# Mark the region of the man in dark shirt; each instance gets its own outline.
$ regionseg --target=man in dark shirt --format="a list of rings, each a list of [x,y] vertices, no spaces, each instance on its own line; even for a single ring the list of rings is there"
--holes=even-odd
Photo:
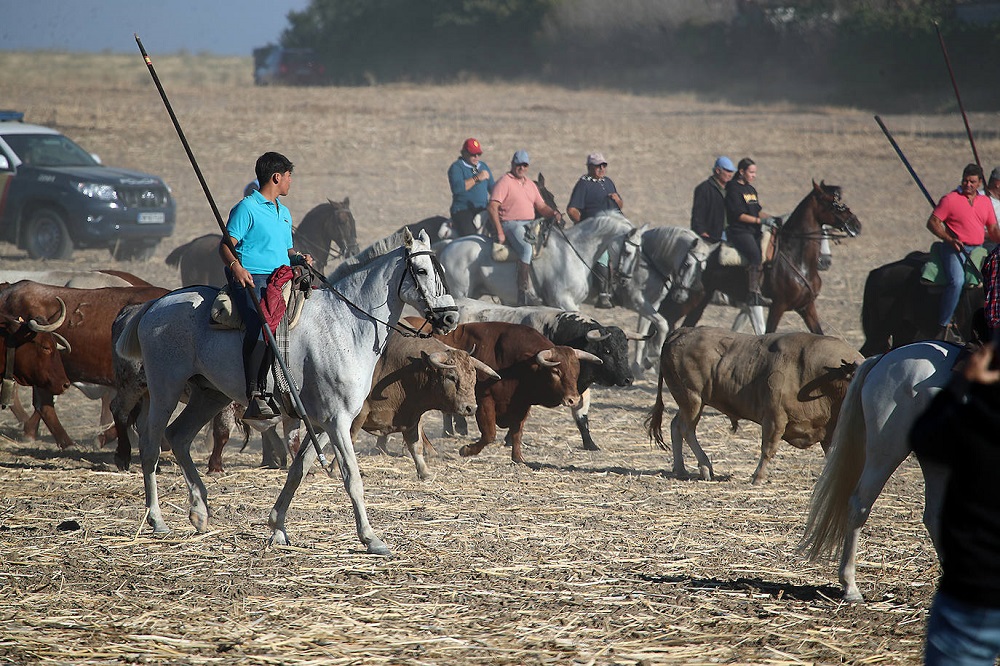
[[[725,239],[726,214],[725,209],[725,186],[732,178],[735,172],[735,167],[730,159],[725,156],[720,156],[715,162],[710,177],[697,186],[694,191],[691,218],[691,228],[703,238],[712,243],[718,242]]]
[[[995,474],[1000,465],[1000,372],[990,366],[996,349],[993,344],[987,344],[971,355],[966,363],[915,422],[910,434],[911,445],[920,459],[945,465],[949,471],[942,507],[938,548],[942,573],[928,622],[925,656],[925,664],[980,664],[992,666],[1000,652],[1000,495]]]

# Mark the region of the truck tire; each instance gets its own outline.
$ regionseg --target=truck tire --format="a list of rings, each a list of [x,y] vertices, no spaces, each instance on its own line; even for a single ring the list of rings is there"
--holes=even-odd
[[[110,247],[111,254],[116,261],[147,261],[152,258],[156,250],[157,244],[150,245],[144,242],[126,241],[121,241]]]
[[[50,208],[41,208],[33,212],[27,223],[25,230],[24,244],[31,258],[36,259],[69,259],[73,251],[73,243],[61,214]]]

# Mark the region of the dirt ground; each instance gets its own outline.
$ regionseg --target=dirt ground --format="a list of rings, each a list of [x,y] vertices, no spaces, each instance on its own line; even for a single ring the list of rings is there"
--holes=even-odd
[[[668,453],[651,447],[641,425],[655,397],[656,376],[648,374],[626,390],[597,389],[590,421],[601,452],[584,452],[571,417],[563,410],[536,409],[527,425],[526,466],[514,465],[499,444],[473,459],[458,458],[459,441],[440,437],[440,420],[431,419],[433,480],[420,483],[408,458],[376,454],[368,436],[357,443],[372,523],[394,553],[392,559],[363,555],[340,481],[318,473],[298,491],[288,518],[293,547],[269,548],[266,518],[285,476],[259,467],[259,440],[227,450],[226,473],[207,478],[213,530],[197,535],[186,519],[185,486],[168,453],[159,477],[164,516],[175,532],[154,539],[144,521],[141,474],[115,472],[111,450],[95,448],[98,408],[74,389],[58,400],[60,415],[79,446],[61,453],[47,434],[38,442],[21,442],[9,412],[0,417],[0,661],[13,663],[620,664],[689,663],[919,663],[926,615],[939,570],[921,520],[923,480],[910,460],[890,480],[862,536],[858,573],[866,605],[842,604],[834,562],[809,563],[796,554],[812,487],[824,464],[821,450],[781,448],[767,484],[751,487],[761,430],[747,422],[733,435],[724,416],[709,412],[698,431],[720,477],[712,483],[675,478]],[[687,225],[692,192],[718,154],[753,157],[759,165],[758,189],[766,211],[790,212],[816,179],[844,186],[844,199],[864,224],[863,236],[838,244],[818,302],[825,331],[861,346],[859,315],[864,279],[869,269],[930,245],[924,225],[930,209],[866,110],[706,103],[690,96],[641,96],[524,85],[472,83],[457,86],[286,89],[248,87],[249,62],[166,60],[161,77],[223,215],[236,201],[261,151],[280,150],[297,164],[288,205],[296,219],[324,199],[350,197],[362,247],[411,221],[448,211],[445,171],[468,135],[481,139],[485,160],[499,177],[515,149],[525,148],[563,207],[590,151],[603,151],[633,223]],[[51,267],[126,269],[165,287],[179,286],[178,276],[162,260],[172,248],[216,228],[213,216],[140,58],[104,56],[85,66],[66,58],[0,54],[3,106],[26,111],[30,120],[55,126],[109,163],[162,174],[178,199],[178,228],[150,262],[114,264],[106,251],[84,251]],[[883,117],[935,197],[955,186],[972,153],[958,115]],[[1000,158],[996,113],[969,117],[987,168]],[[3,267],[42,268],[11,245],[2,245]],[[608,322],[633,328],[635,315],[617,310],[593,313]],[[704,323],[729,326],[736,311],[712,306]],[[805,330],[794,314],[783,319],[781,330]]]

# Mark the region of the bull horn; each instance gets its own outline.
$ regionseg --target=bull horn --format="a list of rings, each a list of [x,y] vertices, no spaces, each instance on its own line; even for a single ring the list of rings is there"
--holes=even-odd
[[[447,363],[448,352],[442,351],[438,351],[426,355],[426,359],[433,367],[444,370],[453,369],[457,366]]]
[[[61,311],[56,322],[49,324],[40,324],[33,320],[28,320],[28,325],[31,330],[37,332],[52,332],[62,325],[65,319],[66,313],[66,306],[63,300],[57,297],[56,299],[59,303],[61,307]]]
[[[482,361],[474,357],[470,356],[470,358],[475,368],[480,372],[496,380],[500,380],[501,376],[491,367]]]
[[[587,332],[586,337],[589,341],[597,342],[605,340],[610,336],[610,332],[606,332],[602,334],[599,329],[593,329]]]
[[[549,367],[554,367],[559,365],[560,361],[550,361],[551,349],[545,349],[540,351],[536,355],[536,359],[538,363],[544,366]]]
[[[599,365],[603,365],[603,362],[600,358],[593,354],[579,349],[574,349],[575,353],[577,357],[580,361],[585,361],[594,363]]]
[[[53,332],[51,334],[56,341],[58,350],[67,353],[72,353],[72,349],[71,345],[67,339],[60,334]]]

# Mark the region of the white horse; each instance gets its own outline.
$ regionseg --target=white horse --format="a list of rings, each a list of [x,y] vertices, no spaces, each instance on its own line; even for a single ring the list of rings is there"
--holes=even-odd
[[[532,262],[533,283],[537,294],[546,305],[574,312],[590,296],[597,293],[592,288],[593,267],[602,253],[608,251],[611,266],[618,274],[631,275],[638,260],[641,233],[648,227],[636,228],[618,212],[604,214],[584,221],[564,231],[555,227],[551,231],[546,249]],[[484,237],[466,236],[454,240],[440,249],[439,257],[454,296],[477,299],[485,295],[497,297],[504,305],[515,306],[517,301],[515,261],[495,263],[492,254],[493,241]]]
[[[661,348],[672,327],[659,311],[661,303],[668,297],[679,303],[687,302],[692,289],[700,288],[700,275],[715,245],[705,241],[695,232],[687,228],[672,226],[651,228],[642,234],[640,262],[630,278],[630,288],[618,291],[619,297],[627,300],[627,306],[639,314],[637,330],[640,341],[636,345],[632,368],[633,374],[640,377],[646,368],[658,366]],[[650,326],[656,327],[650,335]]]
[[[341,264],[329,278],[335,290],[313,290],[296,327],[289,332],[287,364],[311,423],[331,439],[345,486],[353,506],[358,536],[370,554],[389,554],[386,546],[375,534],[367,517],[362,482],[350,436],[351,425],[369,392],[373,369],[405,301],[422,311],[437,332],[449,332],[457,323],[457,308],[436,265],[426,233],[415,239],[407,230],[380,241]],[[149,523],[157,534],[169,531],[160,511],[155,474],[162,437],[169,441],[189,489],[189,520],[200,533],[208,528],[207,492],[190,455],[190,443],[203,426],[231,402],[246,403],[240,332],[233,330],[216,330],[210,327],[210,309],[217,291],[207,287],[192,287],[175,291],[150,304],[142,315],[132,318],[115,346],[123,358],[141,358],[148,382],[148,407],[139,439]],[[304,443],[268,519],[274,544],[288,544],[284,518],[294,493],[317,454],[315,448]],[[189,402],[175,420],[166,425],[187,385],[191,391]]]
[[[799,547],[813,560],[833,554],[837,546],[841,547],[839,577],[846,601],[861,602],[863,598],[856,582],[856,554],[859,535],[884,484],[911,451],[908,440],[912,425],[934,396],[950,379],[960,347],[951,343],[928,341],[910,344],[868,359],[856,372],[845,397],[824,469],[814,489],[804,537]],[[947,478],[946,467],[918,458],[925,481],[925,505],[923,521],[936,547],[938,543],[940,510]]]

